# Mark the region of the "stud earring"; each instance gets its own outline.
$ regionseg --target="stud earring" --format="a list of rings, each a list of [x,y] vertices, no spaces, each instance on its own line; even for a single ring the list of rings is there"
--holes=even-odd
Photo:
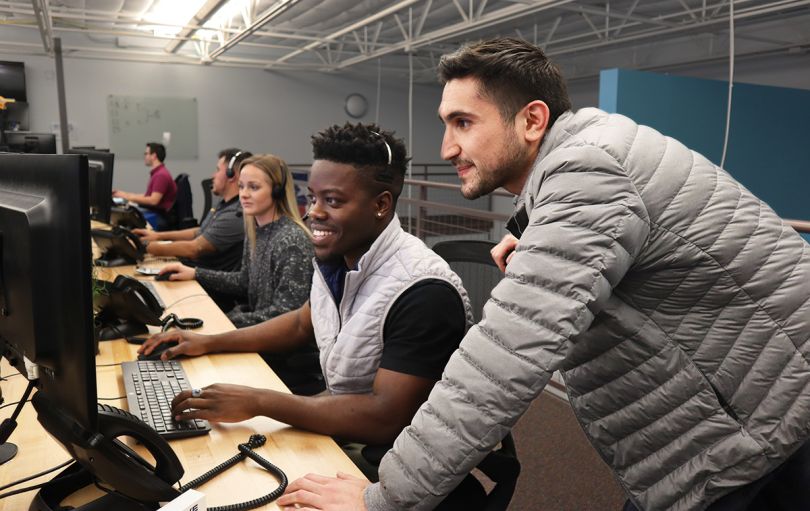
[[[381,212],[377,212],[376,216],[379,218],[381,218],[383,216]]]

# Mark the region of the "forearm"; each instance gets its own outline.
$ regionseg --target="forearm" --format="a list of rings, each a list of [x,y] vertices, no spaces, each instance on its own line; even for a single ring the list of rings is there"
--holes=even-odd
[[[129,194],[126,199],[134,203],[145,206],[151,206],[153,207],[158,205],[160,201],[161,197],[155,195],[151,195],[147,196],[142,194]]]
[[[153,255],[160,256],[170,256],[195,260],[207,252],[201,248],[199,244],[194,241],[175,241],[171,243],[150,243],[147,247],[147,252]]]
[[[380,397],[373,394],[360,394],[300,396],[272,391],[263,391],[257,400],[258,414],[267,416],[300,429],[360,443],[375,445],[384,445],[392,442],[406,424],[394,423]]]
[[[152,235],[157,237],[157,240],[168,241],[189,241],[194,239],[198,234],[200,228],[194,227],[189,229],[170,231],[157,231],[152,233]]]
[[[246,287],[242,285],[242,272],[247,270],[243,267],[240,271],[234,272],[220,271],[201,268],[197,268],[195,276],[198,282],[208,290],[232,295],[243,298],[247,296],[247,291]],[[243,265],[245,264],[243,259]]]
[[[311,325],[302,324],[306,319],[301,308],[276,317],[271,320],[209,337],[208,352],[253,352],[282,353],[292,351],[314,341],[314,337],[311,330]]]

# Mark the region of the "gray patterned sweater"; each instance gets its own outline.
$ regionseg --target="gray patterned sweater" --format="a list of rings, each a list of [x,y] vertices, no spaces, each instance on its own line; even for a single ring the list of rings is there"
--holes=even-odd
[[[198,268],[195,277],[207,290],[233,295],[248,301],[238,305],[227,315],[237,328],[253,325],[302,306],[309,297],[313,271],[311,261],[314,255],[311,241],[303,230],[285,215],[279,220],[257,228],[255,250],[251,254],[249,242],[244,244],[242,262],[240,271],[230,272]]]

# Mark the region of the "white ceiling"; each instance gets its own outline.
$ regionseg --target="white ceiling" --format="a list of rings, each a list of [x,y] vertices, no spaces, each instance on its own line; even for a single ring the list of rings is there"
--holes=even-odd
[[[685,63],[720,61],[728,58],[731,1],[727,0],[230,0],[56,0],[0,1],[0,52],[9,54],[52,54],[53,38],[60,38],[64,56],[84,58],[166,62],[200,65],[256,67],[271,70],[301,69],[332,72],[351,71],[362,73],[391,72],[406,74],[412,64],[415,81],[434,81],[436,63],[441,54],[457,48],[461,42],[497,35],[517,36],[539,44],[562,66],[568,79],[591,77],[603,68],[669,69]],[[765,58],[777,54],[803,56],[810,48],[810,0],[733,0],[736,58]],[[172,20],[169,10],[190,4],[197,14],[186,21]]]

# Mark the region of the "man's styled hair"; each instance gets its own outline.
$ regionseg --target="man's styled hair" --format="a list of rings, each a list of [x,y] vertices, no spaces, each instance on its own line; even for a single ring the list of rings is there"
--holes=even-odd
[[[334,125],[312,136],[313,158],[351,165],[369,182],[377,193],[388,191],[392,194],[395,205],[402,190],[408,161],[407,152],[404,142],[400,139],[394,138],[394,132],[384,131],[375,124],[347,123],[342,126]]]
[[[160,143],[154,142],[149,142],[145,145],[149,148],[150,153],[155,154],[160,162],[164,162],[166,155],[166,149],[164,145]]]
[[[237,148],[228,148],[221,150],[218,154],[218,158],[224,158],[226,165],[236,154],[240,153],[241,150]]]
[[[218,155],[218,159],[223,157],[226,167],[229,165],[231,160],[235,158],[233,166],[234,173],[238,172],[241,166],[242,162],[253,155],[251,152],[238,149],[239,148],[230,148],[219,151]]]
[[[443,85],[454,79],[473,77],[480,82],[480,92],[497,105],[504,121],[512,121],[520,110],[531,101],[540,100],[548,105],[550,112],[548,125],[550,128],[561,114],[571,109],[571,104],[563,77],[556,65],[549,60],[540,48],[524,41],[512,38],[497,38],[466,45],[453,53],[442,56],[438,68],[439,80]]]

